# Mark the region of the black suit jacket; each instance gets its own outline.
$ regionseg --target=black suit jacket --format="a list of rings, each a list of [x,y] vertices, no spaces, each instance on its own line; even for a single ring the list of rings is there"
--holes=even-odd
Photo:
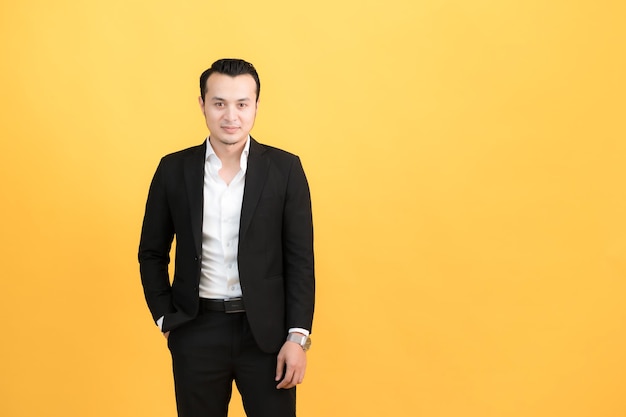
[[[314,280],[313,235],[309,187],[299,157],[278,149],[260,144],[251,137],[240,222],[238,260],[241,287],[248,320],[253,334],[260,348],[268,353],[278,351],[284,342],[288,328],[295,327],[312,329],[315,285]],[[199,287],[202,247],[203,191],[206,140],[202,145],[183,150],[163,157],[152,180],[147,201],[139,248],[140,272],[146,300],[154,320],[164,316],[162,331],[169,331],[195,318],[199,309]],[[170,285],[168,270],[170,249],[175,235],[176,240],[174,277]]]

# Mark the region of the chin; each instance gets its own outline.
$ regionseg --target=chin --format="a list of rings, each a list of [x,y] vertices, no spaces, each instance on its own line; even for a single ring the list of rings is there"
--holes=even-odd
[[[225,145],[235,145],[245,139],[243,138],[223,138],[219,140],[221,141],[220,142]]]

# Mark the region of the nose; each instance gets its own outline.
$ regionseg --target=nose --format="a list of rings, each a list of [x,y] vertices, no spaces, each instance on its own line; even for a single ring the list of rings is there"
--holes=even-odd
[[[227,120],[230,121],[235,121],[237,118],[237,109],[233,106],[229,106],[225,115]]]

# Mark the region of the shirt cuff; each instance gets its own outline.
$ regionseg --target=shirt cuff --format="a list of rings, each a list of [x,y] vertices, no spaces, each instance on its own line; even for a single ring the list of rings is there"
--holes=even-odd
[[[160,328],[158,329],[162,331],[162,327],[164,319],[164,316],[162,316],[156,321],[156,325]]]
[[[304,334],[304,335],[308,337],[310,335],[310,331],[302,328],[290,328],[288,332],[291,333],[295,333],[295,332]]]

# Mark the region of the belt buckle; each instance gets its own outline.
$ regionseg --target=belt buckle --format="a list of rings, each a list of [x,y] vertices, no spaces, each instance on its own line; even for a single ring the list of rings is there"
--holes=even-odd
[[[243,299],[239,297],[240,298],[233,298],[224,300],[224,305],[225,313],[238,313],[245,312],[243,301]]]

